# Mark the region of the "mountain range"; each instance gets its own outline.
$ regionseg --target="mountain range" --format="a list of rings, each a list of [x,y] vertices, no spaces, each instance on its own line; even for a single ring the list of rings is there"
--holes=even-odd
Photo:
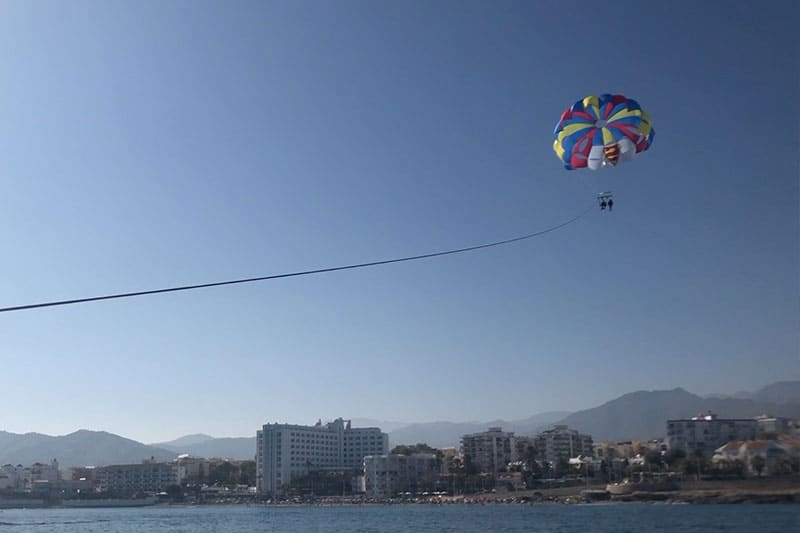
[[[548,426],[571,414],[567,411],[552,411],[534,415],[525,419],[508,421],[498,420],[483,422],[474,421],[457,423],[444,421],[412,424],[388,432],[391,445],[425,443],[437,448],[452,447],[458,447],[461,436],[465,434],[474,433],[485,431],[490,427],[500,427],[506,431],[512,431],[520,435],[527,435],[537,432],[540,428]]]
[[[573,413],[558,422],[592,435],[595,441],[642,439],[665,437],[666,419],[686,418],[711,411],[723,418],[750,418],[764,414],[794,418],[800,418],[800,401],[782,401],[783,396],[773,396],[768,391],[762,394],[763,389],[754,394],[752,398],[765,398],[778,401],[762,401],[755,399],[733,398],[704,398],[680,388],[667,391],[640,391],[627,394],[597,407]],[[793,388],[800,393],[800,381],[780,384],[786,390]],[[792,400],[792,394],[784,397]]]
[[[37,433],[15,434],[0,430],[0,464],[14,463],[27,466],[35,462],[48,463],[56,458],[61,467],[135,463],[139,463],[144,459],[153,458],[160,461],[175,459],[174,452],[142,443],[103,431],[80,430],[63,436],[51,436]]]
[[[176,454],[188,454],[199,457],[217,458],[227,458],[241,460],[254,460],[256,447],[255,437],[238,437],[216,438],[202,434],[187,436],[171,441],[153,444],[153,446],[169,450]]]
[[[389,434],[390,447],[399,444],[412,444],[423,442],[435,447],[449,447],[458,445],[461,435],[483,431],[490,427],[501,427],[522,434],[527,434],[560,419],[570,413],[566,411],[554,411],[535,415],[525,419],[512,421],[496,420],[485,422],[474,421],[470,422],[450,422],[446,421],[408,424],[399,422],[392,422],[363,418],[351,420],[353,427],[378,427]],[[228,457],[240,459],[252,459],[255,449],[255,437],[227,438],[216,439],[207,435],[197,434],[182,437],[172,441],[156,443],[152,445],[180,453],[204,457]]]
[[[451,422],[447,421],[420,423],[387,422],[368,419],[353,419],[354,427],[377,426],[388,432],[391,445],[425,443],[435,447],[458,446],[460,437],[465,434],[484,431],[490,427],[499,427],[519,435],[533,435],[555,424],[563,424],[592,435],[595,441],[659,438],[664,436],[667,419],[684,418],[711,411],[724,418],[749,418],[763,414],[800,418],[800,381],[784,381],[769,385],[755,392],[702,397],[680,388],[657,391],[639,391],[626,394],[599,406],[572,413],[560,411],[541,413],[522,420],[496,420],[484,422]],[[65,436],[50,436],[36,433],[18,434],[0,431],[0,464],[10,463],[28,465],[34,462],[48,462],[55,458],[63,466],[74,466],[136,463],[151,457],[160,460],[173,460],[178,454],[187,453],[197,456],[252,460],[255,453],[255,437],[216,438],[203,434],[187,435],[171,441],[148,445],[102,431],[80,430]]]
[[[737,392],[731,395],[719,394],[710,395],[705,398],[720,399],[748,399],[760,402],[781,404],[792,403],[800,403],[800,389],[795,381],[784,381],[771,384],[753,393],[744,391]]]

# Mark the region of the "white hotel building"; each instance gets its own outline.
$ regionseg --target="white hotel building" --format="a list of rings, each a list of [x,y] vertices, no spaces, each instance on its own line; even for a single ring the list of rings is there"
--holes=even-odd
[[[307,474],[312,471],[329,470],[361,469],[364,457],[370,455],[380,455],[388,453],[388,436],[378,428],[352,428],[350,422],[340,418],[332,422],[324,425],[320,422],[313,426],[307,426],[284,424],[266,424],[257,433],[256,474],[258,492],[264,494],[278,493],[293,479]]]

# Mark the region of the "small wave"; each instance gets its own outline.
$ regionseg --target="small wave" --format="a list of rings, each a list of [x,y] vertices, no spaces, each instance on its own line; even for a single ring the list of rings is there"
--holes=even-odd
[[[34,522],[21,522],[17,523],[0,521],[0,526],[34,526],[57,525],[67,525],[86,524],[110,522],[108,519],[99,519],[95,520],[85,520],[63,521]]]

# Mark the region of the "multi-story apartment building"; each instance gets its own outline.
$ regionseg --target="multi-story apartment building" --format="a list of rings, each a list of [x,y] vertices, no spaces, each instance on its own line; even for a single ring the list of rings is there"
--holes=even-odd
[[[536,442],[535,437],[525,436],[515,436],[514,440],[515,456],[517,461],[524,461],[527,459],[531,449],[535,452]]]
[[[434,454],[418,453],[420,454],[404,455],[395,454],[368,456],[364,457],[364,488],[367,496],[373,498],[384,498],[394,496],[401,492],[417,492],[423,490],[433,490],[436,482],[441,474],[447,471],[443,461]]]
[[[783,417],[777,417],[765,415],[755,417],[758,425],[759,433],[769,435],[775,436],[792,433],[797,426],[797,421]]]
[[[30,491],[36,482],[46,482],[52,484],[60,480],[60,474],[58,462],[54,459],[50,464],[36,462],[29,466],[7,464],[0,467],[0,489],[7,489],[23,491]]]
[[[362,470],[364,457],[370,455],[382,455],[388,453],[388,436],[378,428],[352,428],[350,421],[339,418],[333,422],[323,425],[320,420],[315,426],[308,426],[284,424],[266,424],[257,433],[256,467],[257,487],[258,492],[264,494],[278,493],[295,478],[305,475],[312,471],[357,469]]]
[[[673,419],[667,421],[667,442],[669,449],[679,449],[689,454],[698,452],[711,456],[717,448],[730,441],[741,440],[752,440],[756,438],[759,428],[758,422],[754,419],[722,419],[710,412],[705,415],[700,415],[687,419]]]
[[[165,491],[171,485],[178,484],[178,468],[176,463],[145,462],[141,464],[110,465],[96,468],[94,472],[95,487],[102,492],[109,492],[119,495],[129,495],[137,493],[155,493]]]
[[[18,487],[20,476],[16,466],[11,464],[7,464],[0,467],[0,490],[17,489]],[[19,464],[20,470],[23,468]]]
[[[478,467],[481,471],[495,474],[505,469],[508,464],[516,460],[516,449],[514,432],[503,432],[500,427],[492,427],[487,431],[462,436],[462,448],[465,459]]]
[[[576,430],[568,428],[566,425],[555,425],[552,429],[544,431],[536,436],[535,441],[535,447],[540,457],[548,462],[555,463],[561,460],[568,460],[576,457],[580,455],[585,456],[593,456],[593,440],[591,436],[587,434],[581,434]]]
[[[178,484],[197,484],[202,482],[207,478],[214,463],[210,460],[200,457],[195,457],[188,454],[180,454],[176,460],[176,472]]]

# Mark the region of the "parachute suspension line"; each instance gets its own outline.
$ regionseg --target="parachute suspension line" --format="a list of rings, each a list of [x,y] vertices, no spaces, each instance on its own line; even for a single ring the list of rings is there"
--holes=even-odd
[[[198,289],[279,279],[370,267],[425,259],[468,252],[493,247],[509,244],[537,237],[560,229],[581,219],[595,208],[594,204],[581,213],[563,222],[539,231],[516,237],[503,240],[461,248],[403,257],[339,266],[239,279],[140,291],[105,295],[6,307],[0,308],[0,313],[92,302],[104,300],[118,299]]]

